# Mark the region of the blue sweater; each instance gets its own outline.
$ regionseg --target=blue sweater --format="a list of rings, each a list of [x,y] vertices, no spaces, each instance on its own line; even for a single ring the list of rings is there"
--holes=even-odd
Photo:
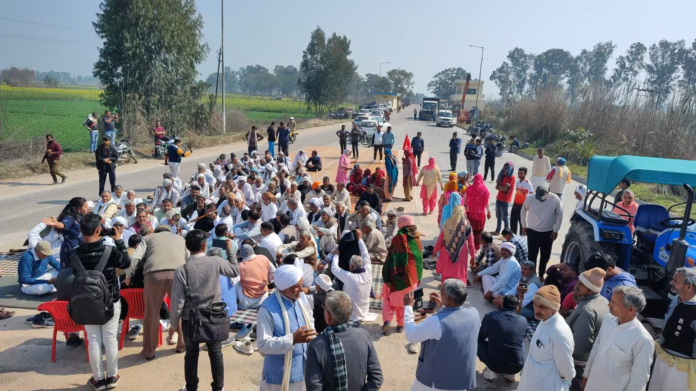
[[[285,127],[283,128],[279,128],[278,131],[278,141],[281,143],[288,143],[289,141],[289,136],[291,132],[289,128]]]
[[[46,273],[48,265],[52,266],[56,271],[60,271],[60,265],[56,259],[52,255],[48,256],[42,260],[40,260],[33,249],[24,253],[20,259],[18,265],[18,281],[20,284],[31,285],[42,284],[46,283],[46,280],[37,280],[37,278],[42,276]]]
[[[395,141],[395,137],[393,133],[389,132],[385,132],[382,139],[383,141],[383,145],[393,145]]]
[[[414,153],[422,152],[424,149],[424,141],[421,137],[415,136],[417,137],[414,137],[411,143],[412,149]]]

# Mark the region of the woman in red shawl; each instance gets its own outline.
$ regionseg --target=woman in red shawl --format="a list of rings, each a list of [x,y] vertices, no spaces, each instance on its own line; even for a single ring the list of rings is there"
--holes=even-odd
[[[387,199],[384,189],[386,182],[386,172],[379,167],[377,167],[374,173],[371,178],[371,182],[374,186],[375,191],[380,197],[380,199],[385,200]]]
[[[416,163],[412,153],[411,153],[410,149],[404,149],[404,157],[402,158],[403,170],[403,183],[404,189],[405,201],[411,201],[413,197],[412,196],[412,188],[415,181],[415,177],[417,173]]]
[[[477,252],[480,247],[480,235],[484,228],[486,219],[490,219],[491,215],[489,203],[490,197],[490,193],[484,184],[482,174],[476,174],[473,180],[473,184],[467,187],[464,199],[467,209],[467,217],[472,228],[474,236],[474,240]]]
[[[360,167],[360,165],[356,163],[353,167],[352,171],[350,172],[349,181],[348,185],[346,187],[350,193],[354,193],[354,189],[359,186],[363,175],[363,171]]]

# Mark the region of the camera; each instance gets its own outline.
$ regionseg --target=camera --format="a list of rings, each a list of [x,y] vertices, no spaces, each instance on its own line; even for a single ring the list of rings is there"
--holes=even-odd
[[[100,236],[104,237],[105,236],[114,236],[115,234],[115,229],[113,228],[106,228],[103,226],[102,226],[100,234]]]

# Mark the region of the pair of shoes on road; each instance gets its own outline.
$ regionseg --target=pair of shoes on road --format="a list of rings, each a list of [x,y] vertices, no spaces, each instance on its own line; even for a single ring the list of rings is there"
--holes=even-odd
[[[255,342],[249,337],[244,340],[240,341],[235,341],[233,345],[234,349],[239,352],[246,355],[250,355],[254,353],[257,349]]]
[[[75,333],[70,333],[66,341],[66,346],[78,346],[82,345],[83,341],[83,339],[79,337],[79,334]]]
[[[143,327],[142,325],[135,325],[133,326],[132,326],[128,333],[128,339],[131,340],[131,341],[136,339],[138,335],[142,333]]]
[[[54,321],[52,317],[48,312],[42,312],[31,318],[31,323],[33,328],[49,328],[55,325]],[[29,319],[26,320],[29,322]]]
[[[92,386],[93,390],[100,391],[107,389],[111,389],[116,388],[120,379],[120,374],[97,381],[92,376],[88,382],[88,385]]]

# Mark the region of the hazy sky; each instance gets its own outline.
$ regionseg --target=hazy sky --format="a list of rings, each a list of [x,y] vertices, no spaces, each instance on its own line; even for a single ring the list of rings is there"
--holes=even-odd
[[[382,68],[383,75],[389,68],[403,68],[415,74],[415,92],[426,92],[426,86],[434,74],[448,67],[461,66],[478,78],[480,49],[469,48],[469,44],[485,47],[482,78],[489,83],[484,87],[484,95],[497,94],[497,90],[488,79],[492,71],[502,63],[509,50],[518,46],[533,54],[552,48],[564,48],[575,55],[598,42],[612,40],[617,46],[614,57],[624,52],[632,42],[640,41],[648,46],[662,39],[674,40],[683,39],[690,45],[696,37],[696,24],[692,21],[696,11],[696,2],[691,0],[648,1],[574,0],[492,0],[484,2],[454,1],[436,3],[422,0],[393,0],[336,2],[313,0],[279,1],[275,0],[243,1],[225,0],[225,27],[226,65],[234,69],[258,63],[271,69],[277,64],[298,66],[312,30],[319,26],[328,34],[336,32],[352,40],[352,57],[358,65],[358,73],[379,73],[379,62],[391,62]],[[99,9],[97,0],[50,1],[46,0],[0,0],[0,69],[10,66],[27,67],[42,71],[56,70],[85,75],[90,74],[98,55],[99,39],[90,25]],[[204,20],[204,39],[211,49],[206,61],[199,66],[199,72],[205,77],[216,70],[216,52],[220,45],[220,0],[198,0],[197,4]],[[77,30],[14,22],[6,18],[68,27]],[[62,42],[54,42],[9,38],[7,35],[46,38]],[[62,41],[82,42],[87,44],[73,44]]]

